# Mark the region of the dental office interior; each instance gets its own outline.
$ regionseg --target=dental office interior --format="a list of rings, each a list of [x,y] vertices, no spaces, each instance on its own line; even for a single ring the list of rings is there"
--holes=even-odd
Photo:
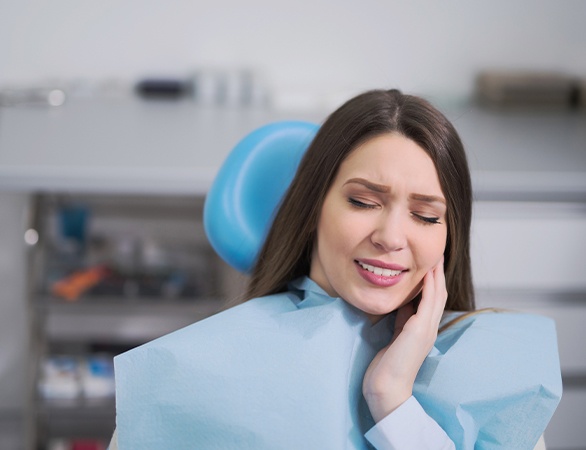
[[[115,425],[112,356],[224,309],[241,291],[246,279],[217,257],[203,232],[202,213],[205,196],[223,160],[238,141],[255,128],[279,120],[323,121],[327,114],[356,93],[373,88],[393,88],[424,96],[446,113],[460,133],[470,160],[475,196],[472,238],[473,271],[478,307],[492,306],[547,315],[556,321],[564,394],[544,436],[549,450],[586,449],[586,278],[584,274],[586,239],[586,1],[500,0],[479,3],[462,0],[361,1],[305,0],[284,3],[265,0],[193,2],[30,0],[0,4],[0,450],[96,450],[106,448]]]

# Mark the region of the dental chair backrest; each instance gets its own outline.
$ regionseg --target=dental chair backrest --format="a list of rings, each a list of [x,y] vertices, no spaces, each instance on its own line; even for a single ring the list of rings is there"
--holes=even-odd
[[[204,207],[204,229],[211,244],[220,257],[237,270],[246,273],[251,270],[279,205],[294,176],[300,160],[320,127],[312,123],[296,121],[285,121],[270,124],[253,131],[242,139],[230,153],[220,169],[207,195]]]

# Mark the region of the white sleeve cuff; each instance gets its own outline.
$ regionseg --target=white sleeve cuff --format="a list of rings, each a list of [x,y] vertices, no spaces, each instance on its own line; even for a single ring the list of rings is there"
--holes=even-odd
[[[366,433],[365,438],[378,450],[402,450],[407,449],[430,450],[455,450],[454,444],[444,431],[424,410],[416,399],[412,396],[390,414],[380,421]]]

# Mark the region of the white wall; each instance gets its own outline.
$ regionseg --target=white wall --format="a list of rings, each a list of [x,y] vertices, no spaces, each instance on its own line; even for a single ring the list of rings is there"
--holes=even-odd
[[[416,93],[461,97],[470,93],[475,72],[484,67],[551,69],[586,76],[586,0],[496,0],[489,2],[471,2],[467,0],[298,0],[286,2],[271,0],[218,0],[205,2],[200,0],[3,0],[0,4],[0,85],[33,82],[51,77],[92,79],[119,78],[132,81],[144,75],[183,75],[199,67],[247,65],[261,69],[277,95],[308,94],[328,99],[366,88],[394,86]]]

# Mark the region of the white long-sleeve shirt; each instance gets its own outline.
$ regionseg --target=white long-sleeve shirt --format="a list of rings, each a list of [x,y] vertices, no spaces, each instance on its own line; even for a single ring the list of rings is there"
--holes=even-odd
[[[455,450],[455,445],[445,432],[424,410],[415,397],[411,397],[367,432],[365,436],[370,443],[378,450],[404,450],[408,449],[429,450]]]

